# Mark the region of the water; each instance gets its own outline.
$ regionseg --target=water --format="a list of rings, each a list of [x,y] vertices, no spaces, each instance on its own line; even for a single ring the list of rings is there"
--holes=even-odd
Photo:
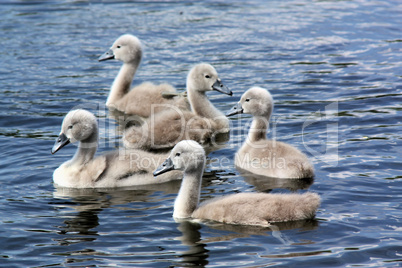
[[[372,1],[214,1],[134,2],[126,1],[20,1],[2,0],[0,7],[1,46],[0,53],[1,104],[0,109],[0,238],[0,264],[4,267],[185,267],[196,266],[219,267],[354,267],[400,267],[402,260],[401,231],[401,145],[402,73],[401,4],[398,0]],[[269,88],[276,102],[269,136],[296,146],[309,155],[316,169],[316,179],[310,182],[270,181],[244,176],[232,166],[233,155],[245,137],[251,118],[246,116],[232,118],[231,141],[210,154],[204,177],[202,199],[230,193],[259,191],[288,192],[297,189],[314,191],[320,194],[323,201],[315,220],[278,224],[271,229],[217,224],[176,223],[171,217],[173,202],[179,187],[178,182],[133,189],[99,190],[59,190],[52,185],[52,171],[74,154],[75,147],[71,145],[52,156],[50,151],[64,115],[71,109],[78,106],[93,111],[99,119],[101,127],[100,153],[115,148],[120,140],[104,106],[110,85],[120,66],[118,62],[98,63],[97,59],[119,35],[127,32],[137,35],[145,45],[145,57],[135,80],[135,85],[144,81],[167,82],[184,90],[186,73],[195,63],[208,62],[216,67],[224,83],[234,91],[234,97],[210,92],[209,97],[221,111],[228,111],[245,90],[256,85]]]

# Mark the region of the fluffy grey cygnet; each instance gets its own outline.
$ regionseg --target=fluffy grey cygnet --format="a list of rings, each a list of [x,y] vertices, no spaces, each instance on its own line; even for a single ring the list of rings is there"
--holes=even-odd
[[[253,225],[268,226],[270,222],[281,222],[310,219],[315,217],[316,211],[320,204],[320,198],[318,194],[309,192],[302,194],[239,193],[211,199],[199,204],[200,191],[203,172],[206,160],[204,149],[196,141],[180,141],[176,146],[175,146],[166,160],[154,173],[155,177],[172,170],[182,170],[184,173],[182,184],[174,204],[174,208],[173,217],[178,219],[189,218],[204,220],[210,220],[232,224]]]
[[[118,110],[127,114],[132,114],[144,117],[149,117],[152,112],[158,112],[166,108],[162,104],[172,105],[181,109],[189,110],[189,105],[186,99],[182,96],[166,98],[161,95],[169,92],[173,95],[179,95],[174,87],[166,83],[157,85],[147,82],[141,84],[131,89],[131,85],[142,58],[142,48],[140,40],[136,37],[130,34],[126,34],[121,36],[113,43],[112,47],[99,58],[99,61],[104,61],[114,59],[124,62],[112,85],[106,104],[109,108]]]
[[[180,179],[182,176],[178,173],[163,177],[161,181],[155,181],[152,172],[166,158],[166,154],[155,154],[138,150],[128,150],[114,151],[95,157],[94,158],[98,145],[98,126],[96,118],[91,112],[80,109],[69,111],[62,122],[61,132],[54,145],[51,151],[53,154],[68,144],[78,142],[78,148],[73,158],[65,162],[56,169],[53,174],[53,179],[55,184],[60,187],[81,188],[108,188],[152,184]]]
[[[194,140],[202,144],[207,143],[218,133],[229,133],[229,121],[224,114],[217,109],[208,99],[206,92],[214,90],[229,95],[233,94],[220,80],[217,72],[213,66],[204,62],[193,67],[190,71],[187,77],[187,93],[192,111],[179,110],[175,107],[171,107],[150,117],[140,126],[135,126],[126,130],[123,139],[124,143],[127,148],[154,149],[162,149],[171,148],[181,140]]]
[[[227,115],[228,116],[240,113],[245,113],[253,115],[253,119],[252,124],[245,142],[235,155],[235,165],[244,170],[257,174],[269,177],[284,178],[314,178],[314,169],[307,156],[296,148],[283,142],[267,139],[267,130],[274,105],[272,96],[266,89],[259,87],[252,87],[243,94],[240,100]]]

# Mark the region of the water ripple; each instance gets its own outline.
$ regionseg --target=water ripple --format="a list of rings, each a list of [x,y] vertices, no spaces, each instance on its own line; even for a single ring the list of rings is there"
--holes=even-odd
[[[201,2],[181,1],[140,2],[107,0],[75,1],[27,1],[5,0],[0,7],[1,51],[0,149],[1,207],[0,237],[4,240],[0,256],[2,265],[28,267],[71,266],[133,267],[198,266],[275,267],[303,266],[314,267],[337,266],[394,267],[400,265],[400,193],[401,97],[402,59],[400,31],[400,3],[394,0],[378,1],[264,1],[256,0],[244,2],[206,1]],[[100,153],[116,148],[120,136],[104,105],[111,84],[120,66],[119,62],[99,63],[97,59],[119,35],[124,33],[133,33],[143,40],[145,56],[133,84],[145,81],[168,82],[183,91],[188,70],[197,62],[209,62],[215,66],[223,81],[235,92],[233,97],[212,93],[208,95],[214,104],[222,111],[230,110],[245,90],[254,85],[267,87],[274,97],[275,105],[269,137],[290,143],[308,154],[316,169],[316,178],[312,181],[295,183],[288,181],[265,180],[242,173],[233,167],[233,155],[245,139],[251,118],[246,116],[231,119],[232,129],[230,142],[209,154],[202,190],[202,199],[238,192],[263,191],[267,192],[312,191],[320,193],[323,201],[316,220],[278,224],[269,229],[209,223],[175,222],[171,216],[174,199],[179,189],[179,183],[132,189],[74,190],[53,188],[52,171],[73,155],[76,148],[72,146],[57,155],[49,154],[54,138],[58,135],[63,115],[74,107],[83,107],[95,113],[101,125]],[[221,159],[228,161],[222,166]]]

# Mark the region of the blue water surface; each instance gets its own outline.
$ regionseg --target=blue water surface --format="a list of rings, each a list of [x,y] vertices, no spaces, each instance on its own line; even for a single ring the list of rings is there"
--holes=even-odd
[[[7,267],[326,267],[396,267],[402,265],[402,173],[401,154],[402,124],[402,3],[397,0],[376,1],[372,0],[317,1],[297,0],[263,1],[101,1],[56,1],[0,0],[0,93],[0,266]],[[207,62],[215,66],[222,80],[234,93],[233,97],[215,93],[207,94],[214,105],[223,111],[230,110],[245,90],[253,86],[265,87],[273,94],[275,105],[269,136],[297,147],[308,155],[316,169],[315,181],[269,180],[241,174],[233,165],[233,156],[246,137],[251,116],[231,117],[231,140],[209,154],[202,187],[202,199],[238,192],[269,192],[314,191],[321,195],[322,203],[315,220],[277,224],[267,228],[186,222],[178,223],[172,217],[173,203],[181,182],[127,189],[79,190],[57,189],[52,182],[53,170],[73,155],[76,147],[71,144],[53,156],[50,152],[65,114],[75,107],[87,108],[98,117],[101,128],[99,153],[116,149],[120,144],[120,134],[104,105],[112,82],[121,63],[97,61],[119,35],[126,33],[137,35],[144,43],[144,58],[133,84],[147,81],[169,83],[184,91],[187,71],[198,62]]]

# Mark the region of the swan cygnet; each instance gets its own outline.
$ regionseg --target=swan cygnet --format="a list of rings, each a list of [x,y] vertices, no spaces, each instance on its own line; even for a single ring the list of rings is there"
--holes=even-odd
[[[314,169],[307,156],[296,148],[288,144],[274,140],[269,140],[266,138],[269,122],[273,109],[273,99],[271,95],[266,89],[258,87],[252,87],[243,94],[239,102],[226,114],[229,116],[241,113],[245,113],[253,115],[253,120],[246,141],[238,151],[235,156],[235,165],[239,168],[257,174],[269,177],[282,178],[292,178],[296,179],[303,178],[314,178]]]
[[[162,165],[157,168],[153,174],[156,176],[172,170],[180,170],[184,172],[184,176],[182,182],[179,192],[174,204],[174,210],[173,217],[178,219],[185,218],[190,218],[204,220],[209,220],[232,224],[255,225],[268,226],[270,222],[280,222],[313,219],[320,204],[320,198],[318,194],[309,192],[302,194],[239,193],[211,199],[199,204],[201,184],[206,159],[204,150],[201,145],[194,141],[180,141],[172,150],[169,156]]]
[[[182,109],[189,110],[189,105],[187,100],[183,96],[171,97],[164,97],[162,94],[180,95],[173,86],[165,83],[157,85],[149,82],[144,83],[135,87],[130,91],[132,81],[139,66],[142,58],[142,46],[140,40],[136,37],[130,34],[126,34],[119,37],[113,44],[109,50],[99,57],[99,61],[104,61],[114,59],[124,62],[112,85],[106,104],[109,108],[116,109],[127,114],[134,114],[143,117],[149,117],[152,112],[157,112],[165,109],[165,106],[160,104],[172,105]]]
[[[124,150],[109,152],[100,156],[94,157],[98,146],[98,126],[96,118],[93,114],[86,110],[78,109],[69,112],[65,117],[62,124],[61,132],[54,145],[51,151],[52,155],[65,146],[70,143],[78,142],[78,148],[73,158],[59,166],[53,173],[53,180],[56,185],[60,187],[79,188],[106,188],[132,186],[151,184],[156,184],[152,174],[153,170],[166,159],[166,154],[155,154],[138,150]],[[173,180],[180,179],[180,172],[175,176],[167,176],[162,179],[162,182]]]
[[[127,148],[152,149],[164,149],[171,148],[181,140],[194,140],[202,144],[209,142],[219,133],[229,133],[229,121],[227,117],[215,107],[208,99],[206,92],[214,90],[231,96],[232,92],[220,80],[217,72],[213,66],[204,62],[193,67],[188,74],[186,83],[188,100],[189,100],[192,111],[181,110],[176,107],[171,107],[148,118],[142,126],[136,126],[127,129],[123,137],[124,144]]]

